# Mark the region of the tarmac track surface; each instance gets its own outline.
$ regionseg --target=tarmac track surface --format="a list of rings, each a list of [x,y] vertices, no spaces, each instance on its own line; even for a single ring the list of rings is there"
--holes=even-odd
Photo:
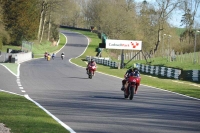
[[[67,37],[68,41],[66,45],[56,56],[55,60],[47,61],[44,59],[38,59],[22,63],[20,69],[20,80],[24,89],[29,96],[62,121],[73,129],[77,133],[200,133],[200,101],[198,100],[179,95],[169,92],[141,85],[137,94],[132,101],[123,98],[123,94],[120,90],[121,84],[121,79],[99,73],[97,73],[93,79],[88,79],[85,68],[78,67],[70,63],[68,59],[76,57],[83,53],[88,43],[87,37],[73,32],[63,31],[63,32]],[[65,57],[62,61],[60,57],[61,52],[65,52]],[[2,73],[1,68],[0,71]]]

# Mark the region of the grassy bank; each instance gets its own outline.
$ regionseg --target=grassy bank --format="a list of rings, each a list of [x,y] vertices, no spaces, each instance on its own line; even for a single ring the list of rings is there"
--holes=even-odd
[[[44,42],[40,44],[36,44],[33,46],[33,50],[32,51],[34,54],[34,58],[37,58],[44,57],[44,54],[47,50],[47,52],[52,54],[53,52],[57,52],[59,50],[65,45],[66,39],[64,35],[62,34],[60,34],[60,41],[58,46],[54,46],[50,43],[48,42]]]
[[[47,41],[44,41],[41,43],[34,42],[33,44],[32,51],[34,54],[34,58],[36,58],[43,57],[45,52],[47,51],[49,53],[57,52],[59,50],[65,45],[66,41],[66,39],[64,35],[62,34],[60,34],[60,36],[59,45],[57,46],[53,46],[51,42]],[[5,52],[7,52],[8,47],[9,48],[15,50],[21,50],[21,46],[16,46],[6,45],[5,47],[4,45],[2,51]]]
[[[5,92],[0,92],[0,123],[4,123],[7,127],[11,128],[11,132],[16,133],[70,133],[56,121],[53,119],[47,114],[33,103],[25,98],[24,97],[11,94],[3,93]]]

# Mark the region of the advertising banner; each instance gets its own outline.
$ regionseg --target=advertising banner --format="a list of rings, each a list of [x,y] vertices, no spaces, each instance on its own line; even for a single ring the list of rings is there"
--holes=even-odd
[[[106,49],[120,49],[135,50],[142,50],[142,41],[134,40],[120,40],[106,39]]]

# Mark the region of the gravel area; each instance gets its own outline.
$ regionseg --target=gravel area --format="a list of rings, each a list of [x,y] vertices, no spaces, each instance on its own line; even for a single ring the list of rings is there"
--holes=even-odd
[[[6,126],[2,123],[0,123],[0,133],[11,133],[9,128],[5,127]]]

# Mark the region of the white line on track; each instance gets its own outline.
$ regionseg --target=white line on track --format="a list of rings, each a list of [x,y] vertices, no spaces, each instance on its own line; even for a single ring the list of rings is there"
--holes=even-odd
[[[0,64],[1,65],[5,67],[9,72],[15,76],[18,76],[16,74],[11,71],[8,67],[3,64]]]
[[[69,131],[71,132],[69,133],[76,133],[76,132],[64,123],[61,121],[47,110],[38,103],[30,98],[28,95],[24,95],[26,98],[34,103],[43,110],[54,119],[66,129]]]
[[[55,120],[62,126],[69,131],[71,132],[69,133],[77,133],[67,125],[60,120],[48,111],[38,103],[33,100],[26,94],[22,95],[8,91],[2,90],[0,88],[0,91],[16,95],[23,96],[27,99],[33,102],[34,103],[43,110]],[[26,92],[22,86],[20,80],[20,64],[18,64],[17,73],[18,74],[15,74],[8,68],[4,65],[2,64],[0,64],[1,65],[3,66],[17,78],[16,81],[18,85],[20,90],[22,90],[20,91],[24,93]],[[64,44],[63,48],[65,46]]]
[[[1,90],[0,88],[0,91],[12,94],[20,96],[25,96],[23,95],[22,95],[12,92],[4,90]]]

